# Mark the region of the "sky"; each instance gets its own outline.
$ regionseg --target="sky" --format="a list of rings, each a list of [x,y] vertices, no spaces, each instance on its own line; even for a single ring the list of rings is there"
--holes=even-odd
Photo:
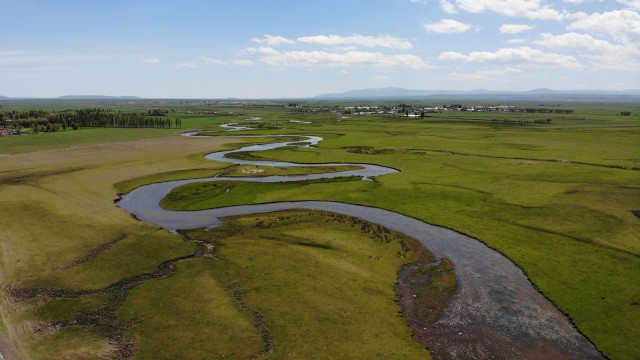
[[[392,87],[432,90],[476,90],[522,91],[540,88],[563,90],[619,90],[640,88],[640,0],[284,0],[0,0],[0,95],[15,97],[53,97],[65,95],[125,95],[152,98],[299,98],[356,89]]]

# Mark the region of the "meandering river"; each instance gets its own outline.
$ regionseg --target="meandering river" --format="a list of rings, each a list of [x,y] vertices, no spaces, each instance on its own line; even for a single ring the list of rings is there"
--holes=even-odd
[[[277,182],[344,176],[361,176],[364,180],[398,171],[390,168],[367,164],[315,164],[320,166],[358,165],[363,169],[326,174],[313,174],[302,176],[237,177],[220,177],[174,181],[143,186],[122,197],[118,205],[141,220],[158,225],[170,231],[220,225],[220,217],[294,209],[325,210],[358,217],[407,234],[419,240],[438,258],[447,257],[454,263],[458,284],[457,292],[438,321],[427,328],[420,329],[421,335],[427,339],[429,351],[437,359],[603,359],[602,355],[593,346],[553,304],[538,292],[521,270],[501,254],[487,247],[477,240],[448,229],[428,224],[420,220],[387,210],[335,202],[309,201],[287,202],[229,207],[198,211],[171,211],[160,208],[159,203],[172,189],[188,183],[207,181],[244,181]],[[248,146],[240,149],[209,154],[206,158],[230,163],[275,166],[309,166],[313,165],[281,162],[238,160],[224,157],[231,152],[262,151],[291,145],[306,146],[317,144],[322,138],[308,135],[303,141],[285,142]]]

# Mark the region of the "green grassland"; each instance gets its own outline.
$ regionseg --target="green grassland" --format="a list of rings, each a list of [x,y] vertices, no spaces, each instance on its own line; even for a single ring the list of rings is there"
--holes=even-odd
[[[341,136],[329,136],[316,148],[288,148],[259,153],[259,157],[305,163],[315,163],[332,161],[381,164],[399,169],[400,173],[379,177],[375,183],[351,182],[328,186],[320,184],[236,184],[238,196],[202,192],[190,201],[172,206],[168,198],[163,205],[176,209],[191,209],[283,200],[330,200],[381,207],[417,217],[428,222],[452,228],[477,238],[506,255],[523,268],[535,284],[575,321],[579,328],[607,355],[614,358],[633,358],[640,354],[638,324],[640,320],[638,308],[640,286],[635,280],[640,273],[640,221],[629,211],[640,208],[640,118],[608,116],[590,111],[568,115],[555,115],[550,125],[514,126],[491,122],[494,114],[459,113],[455,116],[436,114],[426,119],[412,119],[357,117],[313,123],[310,133],[322,135],[332,133]],[[523,118],[535,119],[536,115],[522,114]],[[196,205],[199,198],[208,200]],[[187,191],[188,187],[173,192]]]
[[[361,169],[363,167],[357,166],[307,166],[285,167],[272,167],[256,165],[240,165],[229,168],[229,171],[224,173],[225,176],[232,177],[252,177],[271,176],[275,175],[284,176],[302,175],[346,171]]]
[[[235,234],[199,231],[186,234],[218,245],[219,259],[195,258],[175,263],[175,272],[157,280],[136,282],[139,276],[156,272],[170,259],[193,256],[199,247],[151,225],[140,223],[113,205],[117,192],[127,192],[145,183],[189,177],[208,177],[224,171],[229,165],[203,160],[202,154],[261,139],[199,139],[176,136],[177,129],[85,129],[0,139],[0,226],[2,302],[0,312],[4,325],[0,337],[15,345],[14,353],[23,353],[35,358],[102,358],[115,355],[123,344],[131,344],[136,358],[184,357],[183,349],[193,350],[193,358],[204,357],[213,335],[233,339],[214,351],[236,358],[254,357],[264,350],[263,337],[252,316],[230,295],[234,276],[247,281],[237,285],[245,305],[275,323],[267,322],[276,343],[271,357],[284,358],[288,348],[309,358],[323,358],[325,353],[300,337],[291,324],[319,324],[309,332],[322,332],[321,323],[345,325],[353,334],[340,339],[339,332],[327,334],[344,355],[376,356],[357,346],[344,350],[351,336],[360,336],[404,349],[408,356],[427,355],[410,341],[407,328],[400,325],[392,287],[401,259],[385,259],[385,285],[363,282],[367,296],[326,300],[321,291],[291,293],[286,305],[301,313],[282,314],[278,297],[287,284],[306,284],[295,272],[300,263],[349,273],[328,272],[340,284],[321,283],[325,286],[340,286],[373,274],[371,259],[359,259],[355,248],[340,248],[349,259],[321,246],[304,246],[295,242],[328,244],[309,224],[260,229],[248,224],[256,218],[234,219],[251,228]],[[563,104],[577,110],[572,114],[512,114],[445,112],[412,119],[389,116],[346,116],[333,111],[291,112],[284,109],[228,109],[192,104],[174,105],[187,128],[204,128],[228,136],[216,126],[260,116],[275,126],[241,133],[257,135],[295,134],[323,136],[325,140],[313,148],[289,148],[260,153],[259,157],[306,163],[370,163],[394,167],[401,172],[378,177],[375,182],[357,181],[263,184],[238,181],[176,190],[182,202],[165,201],[165,206],[190,209],[282,200],[327,200],[382,207],[466,233],[505,254],[524,270],[536,286],[576,323],[604,354],[613,359],[634,359],[640,357],[640,283],[640,220],[630,212],[640,207],[640,107],[627,104]],[[358,322],[308,318],[294,299],[356,312],[366,309],[377,313],[368,332],[357,330]],[[84,296],[61,296],[45,292],[29,297],[25,289],[45,288],[95,292],[113,284],[138,284],[120,298],[116,290]],[[110,320],[103,326],[70,326],[55,330],[45,325],[96,310]],[[514,125],[500,122],[504,119],[534,120],[552,118],[551,124]],[[302,169],[264,169],[269,173],[288,174]],[[359,238],[346,230],[332,238]],[[222,330],[209,326],[222,320],[230,327]],[[615,116],[620,110],[631,111],[632,117]],[[291,119],[309,121],[313,124],[288,123]],[[261,254],[270,254],[268,261],[259,262]],[[108,306],[120,301],[117,310]],[[350,246],[341,242],[330,247]]]
[[[165,173],[155,174],[144,177],[131,179],[120,182],[114,185],[120,194],[125,194],[140,186],[153,183],[196,178],[209,178],[218,175],[228,177],[260,177],[277,175],[282,176],[305,175],[309,174],[324,173],[353,170],[361,167],[355,166],[322,166],[306,167],[302,166],[292,167],[274,167],[251,165],[236,165],[221,169],[201,169],[170,171]]]
[[[146,283],[133,291],[120,313],[124,320],[141,318],[132,328],[131,335],[139,345],[139,358],[183,358],[187,353],[194,358],[229,358],[240,359],[262,357],[277,359],[285,358],[332,359],[345,357],[359,359],[398,357],[403,358],[429,358],[426,350],[411,340],[410,332],[403,319],[397,315],[399,308],[393,288],[399,268],[406,263],[419,260],[427,255],[415,241],[400,234],[390,232],[385,239],[373,233],[364,233],[350,218],[333,214],[289,211],[277,213],[231,218],[220,228],[183,232],[186,239],[209,242],[216,247],[216,259],[202,259],[179,264],[176,276],[166,280]],[[403,253],[401,242],[410,250]]]
[[[310,180],[298,182],[274,183],[253,183],[238,181],[222,181],[190,184],[181,187],[171,192],[159,203],[162,207],[171,210],[199,210],[227,206],[240,205],[254,203],[265,203],[272,202],[286,194],[291,196],[293,200],[316,200],[314,194],[322,192],[329,184],[338,184],[342,185],[347,182],[352,184],[340,187],[343,191],[353,191],[367,185],[358,176],[341,178]]]

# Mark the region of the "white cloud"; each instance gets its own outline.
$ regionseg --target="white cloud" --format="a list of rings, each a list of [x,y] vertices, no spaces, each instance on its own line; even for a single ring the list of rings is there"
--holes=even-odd
[[[357,48],[356,46],[342,46],[338,47],[335,47],[334,50],[340,52],[354,51],[358,49]]]
[[[267,34],[260,38],[251,39],[255,42],[269,46],[277,46],[283,44],[305,43],[315,45],[337,46],[344,45],[353,45],[362,46],[370,48],[378,47],[394,49],[400,49],[405,50],[414,48],[409,41],[391,36],[367,36],[355,34],[349,36],[331,35],[319,35],[298,37],[295,41],[281,36],[275,36]]]
[[[377,52],[350,51],[346,52],[312,51],[278,51],[269,47],[262,47],[258,48],[249,48],[246,52],[259,54],[263,57],[259,60],[271,66],[279,66],[292,67],[296,66],[309,67],[339,67],[362,66],[393,67],[417,69],[421,69],[429,67],[420,57],[409,54],[388,55]]]
[[[582,55],[586,56],[595,64],[600,68],[619,69],[636,69],[640,67],[640,50],[637,46],[629,45],[621,45],[613,44],[607,41],[595,38],[588,34],[570,33],[560,35],[542,34],[542,39],[534,42],[537,44],[553,48],[557,48],[566,50],[578,55]]]
[[[154,64],[159,63],[162,61],[159,58],[155,57],[151,58],[148,58],[144,60],[145,63],[149,63]]]
[[[244,52],[248,53],[249,54],[255,54],[272,55],[279,54],[280,52],[270,47],[262,46],[257,48],[253,48],[253,47],[245,49]]]
[[[628,6],[631,8],[638,10],[640,9],[640,0],[617,0],[617,2]]]
[[[518,48],[504,48],[493,52],[485,51],[476,51],[472,52],[467,55],[461,53],[449,51],[441,53],[438,58],[445,61],[456,61],[469,63],[472,62],[487,62],[509,64],[518,64],[539,65],[558,66],[568,68],[578,68],[583,67],[575,57],[551,53],[546,53],[542,51],[528,47],[520,47]]]
[[[574,30],[582,30],[587,32],[612,36],[614,39],[627,42],[635,42],[640,40],[640,13],[630,10],[616,10],[611,12],[597,13],[582,17],[569,25],[567,29]]]
[[[561,35],[554,35],[546,33],[542,34],[542,40],[536,40],[535,43],[549,47],[568,49],[577,52],[585,52],[593,54],[599,54],[609,52],[625,52],[626,48],[625,46],[615,45],[606,41],[597,39],[587,34],[579,34],[574,32]]]
[[[201,57],[201,59],[205,64],[210,65],[227,65],[227,62],[223,60],[215,58]]]
[[[255,63],[251,60],[247,59],[237,59],[233,61],[234,66],[235,65],[242,66],[253,66],[254,64]]]
[[[427,2],[427,0],[409,0],[409,2],[413,3],[426,4]]]
[[[235,59],[231,61],[227,61],[216,58],[201,57],[202,62],[207,65],[211,65],[224,66],[232,64],[232,65],[245,66],[250,66],[254,65],[254,61],[247,59]],[[187,68],[190,67],[196,67],[196,65],[191,63],[183,63],[183,67]]]
[[[444,33],[460,33],[468,31],[472,26],[455,20],[449,19],[443,19],[439,21],[434,23],[427,23],[423,24],[423,28],[429,32]]]
[[[454,9],[448,9],[454,11],[458,9],[472,13],[494,12],[509,17],[522,17],[531,19],[546,20],[562,20],[566,18],[575,16],[575,15],[558,11],[550,5],[543,4],[541,0],[451,0],[446,2],[448,7]],[[441,6],[444,8],[441,1]]]
[[[515,39],[511,39],[507,41],[507,43],[512,44],[520,44],[525,43],[528,41],[525,39],[517,38]]]
[[[454,4],[447,0],[440,0],[440,5],[443,11],[450,14],[454,14],[457,13],[457,10]]]
[[[380,47],[394,49],[400,49],[405,50],[413,48],[412,44],[407,40],[389,36],[379,36],[377,37],[355,34],[350,36],[328,35],[321,35],[302,37],[298,37],[297,40],[299,42],[318,45],[326,45],[333,46],[348,45],[350,44],[364,46],[369,48]]]
[[[283,44],[292,44],[296,42],[295,41],[281,36],[275,36],[267,34],[266,34],[261,38],[254,38],[252,39],[253,41],[261,44],[265,44],[269,46],[275,46]]]
[[[533,26],[521,24],[504,24],[500,26],[499,30],[501,33],[516,34],[533,29]]]

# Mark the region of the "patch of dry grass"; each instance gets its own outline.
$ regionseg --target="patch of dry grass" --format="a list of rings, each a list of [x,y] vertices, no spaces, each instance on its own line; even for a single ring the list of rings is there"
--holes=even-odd
[[[153,270],[163,261],[195,252],[196,247],[154,226],[139,222],[113,204],[117,196],[113,184],[119,182],[163,172],[217,166],[210,161],[189,155],[222,149],[227,140],[206,138],[197,139],[176,136],[162,138],[73,147],[5,156],[0,157],[0,206],[3,210],[0,221],[0,285],[77,289],[100,288],[130,276]],[[32,303],[5,301],[1,304],[6,341],[23,346],[32,358],[94,358],[109,352],[104,339],[83,330],[68,328],[63,331],[34,334],[20,330],[39,320]],[[74,352],[70,353],[69,339],[74,337]],[[81,261],[90,254],[90,261]]]

